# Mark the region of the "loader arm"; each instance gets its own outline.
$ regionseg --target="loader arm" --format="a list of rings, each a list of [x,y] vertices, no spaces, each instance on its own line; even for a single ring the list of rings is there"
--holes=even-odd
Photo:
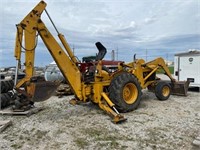
[[[159,69],[161,68],[163,69],[165,73],[164,74],[168,76],[170,78],[171,82],[167,82],[170,84],[171,89],[171,93],[175,95],[179,95],[186,96],[187,94],[188,89],[189,87],[189,83],[191,82],[187,81],[176,81],[172,76],[168,68],[163,59],[163,58],[159,57],[161,58],[158,58],[152,61],[142,64],[143,68],[144,66],[144,72],[146,68],[147,69],[150,69],[151,71],[144,79],[145,81],[154,73]],[[146,87],[150,84],[152,83],[150,82],[146,82],[145,84],[145,88]]]
[[[169,83],[171,88],[170,90],[172,94],[177,95],[181,95],[186,96],[187,94],[188,89],[189,85],[189,81],[176,81],[171,74],[167,66],[164,61],[164,59],[160,57],[148,62],[146,62],[142,59],[137,59],[133,62],[126,64],[122,63],[120,68],[119,69],[123,70],[123,67],[128,68],[129,68],[129,72],[135,75],[140,83],[140,85],[143,89],[147,88],[152,90],[150,91],[155,91],[155,87],[160,81]],[[160,71],[160,69],[164,70],[164,74],[168,76],[170,80],[169,81],[165,80],[167,81],[160,80],[159,78],[156,78],[156,74],[159,69]]]
[[[35,53],[35,49],[37,45],[37,36],[40,36],[48,50],[58,66],[67,81],[77,97],[82,100],[81,86],[81,74],[77,65],[76,64],[77,60],[73,55],[72,51],[69,46],[63,35],[58,32],[58,36],[62,43],[65,50],[62,48],[47,28],[43,22],[41,18],[42,12],[45,11],[46,3],[42,0],[17,26],[17,30],[15,50],[15,55],[17,62],[17,66],[19,66],[21,60],[21,56],[22,48],[24,49],[25,53],[25,71],[26,75],[24,79],[20,80],[21,81],[16,84],[16,89],[20,89],[19,88],[26,83],[27,87],[26,91],[28,95],[33,96],[34,94],[33,90],[34,86],[33,87],[31,83],[29,86],[29,83],[31,79],[34,75],[34,67]],[[25,47],[22,46],[23,40],[23,35],[24,37],[24,43]]]
[[[160,58],[156,58],[155,60],[142,64],[142,66],[147,67],[155,71],[152,72],[158,71],[157,70],[160,68],[162,68],[167,76],[169,77],[172,82],[175,82],[175,80],[172,76],[170,72],[163,59],[164,58],[158,57]]]

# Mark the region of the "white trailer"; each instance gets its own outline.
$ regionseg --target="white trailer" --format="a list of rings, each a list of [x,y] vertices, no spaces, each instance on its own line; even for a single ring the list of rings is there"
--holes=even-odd
[[[174,61],[174,77],[179,81],[189,80],[190,82],[190,87],[200,87],[200,51],[198,50],[192,50],[192,51],[181,53],[175,54]]]

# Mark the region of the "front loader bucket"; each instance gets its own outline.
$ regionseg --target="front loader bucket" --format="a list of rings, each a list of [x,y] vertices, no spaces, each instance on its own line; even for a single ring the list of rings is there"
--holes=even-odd
[[[50,98],[56,90],[59,85],[59,83],[57,82],[43,81],[41,82],[35,82],[34,84],[35,88],[32,99],[33,102],[39,102],[44,101]]]
[[[187,96],[187,92],[188,90],[190,81],[175,81],[177,82],[172,82],[170,83],[171,87],[171,94],[176,95],[183,96]]]

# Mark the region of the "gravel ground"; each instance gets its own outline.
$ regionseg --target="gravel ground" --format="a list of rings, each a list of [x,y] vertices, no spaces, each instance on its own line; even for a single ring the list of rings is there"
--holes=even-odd
[[[139,149],[152,150],[156,149],[167,150],[196,150],[199,148],[192,145],[193,140],[200,134],[200,93],[196,92],[189,92],[187,97],[172,96],[166,101],[158,101],[153,93],[150,93],[144,90],[141,103],[137,110],[124,114],[124,115],[128,120],[121,124],[115,124],[111,122],[111,118],[97,106],[91,103],[89,103],[72,106],[68,101],[74,96],[68,96],[60,98],[54,96],[44,102],[35,104],[37,107],[44,106],[44,110],[29,117],[21,116],[0,116],[0,120],[4,120],[8,119],[12,120],[13,124],[0,134],[0,149],[20,149],[24,150],[45,149],[68,149],[72,150],[83,149],[122,149],[126,150]]]

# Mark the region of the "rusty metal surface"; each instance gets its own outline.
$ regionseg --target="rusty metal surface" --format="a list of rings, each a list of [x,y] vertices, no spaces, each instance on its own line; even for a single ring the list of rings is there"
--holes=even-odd
[[[187,96],[187,92],[189,87],[189,83],[191,82],[187,81],[178,81],[174,83],[171,83],[170,81],[171,89],[171,94],[176,95],[183,96]]]
[[[52,95],[56,90],[59,85],[59,83],[57,82],[44,81],[42,82],[36,82],[35,85],[35,91],[33,95],[32,100],[34,102],[38,102],[46,100],[52,96]]]

